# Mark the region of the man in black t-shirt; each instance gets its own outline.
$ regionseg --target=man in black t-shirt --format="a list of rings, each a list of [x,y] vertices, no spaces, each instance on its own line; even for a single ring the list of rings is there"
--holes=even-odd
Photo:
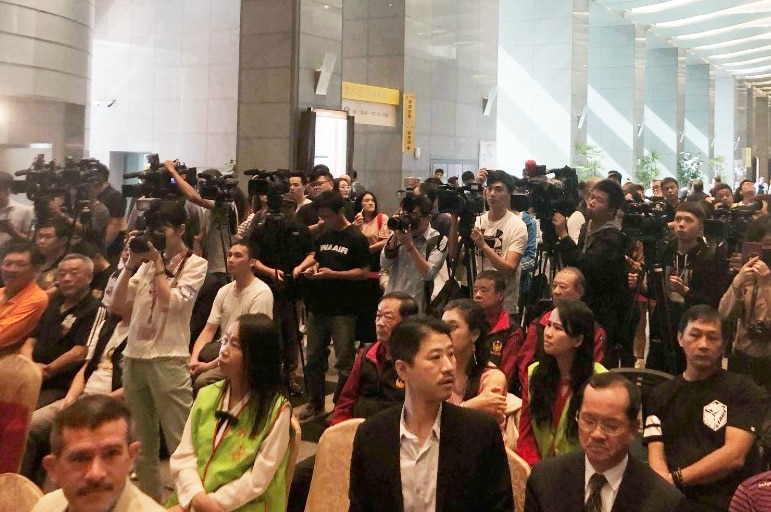
[[[643,441],[648,447],[649,466],[666,480],[675,485],[687,496],[692,512],[727,510],[732,496],[739,484],[753,473],[753,445],[765,413],[765,392],[747,376],[725,372],[721,367],[724,346],[719,313],[708,305],[690,307],[682,316],[677,339],[685,353],[687,364],[684,373],[654,389],[646,405]]]
[[[99,300],[91,295],[89,287],[93,274],[93,263],[87,256],[73,253],[64,257],[58,266],[58,292],[53,296],[36,329],[23,345],[21,353],[31,358],[39,367],[42,373],[43,381],[37,408],[39,408],[64,397],[87,354],[87,348],[91,337],[104,318],[104,310]]]
[[[339,193],[332,191],[322,192],[314,203],[325,228],[315,243],[315,257],[301,266],[302,274],[307,281],[305,288],[306,292],[308,349],[308,360],[306,368],[306,377],[309,393],[309,402],[299,416],[301,420],[312,419],[324,413],[324,378],[327,368],[330,338],[334,341],[337,368],[339,376],[335,398],[339,395],[352,368],[355,356],[354,340],[358,305],[369,270],[370,255],[367,239],[344,216],[344,200]]]
[[[310,184],[309,189],[309,199],[314,200],[320,196],[323,192],[334,190],[334,178],[327,166],[320,164],[314,167],[308,179]],[[317,238],[320,234],[324,225],[322,220],[320,220],[317,210],[313,204],[305,204],[298,209],[297,214],[297,219],[308,227],[312,235]]]

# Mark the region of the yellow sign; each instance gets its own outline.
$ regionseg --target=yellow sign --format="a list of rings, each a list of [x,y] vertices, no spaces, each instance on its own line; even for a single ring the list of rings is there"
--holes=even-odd
[[[747,146],[742,149],[743,158],[744,162],[744,167],[748,169],[752,168],[753,156],[753,151],[751,146]]]
[[[346,99],[377,103],[396,105],[400,105],[400,91],[397,89],[392,89],[342,81],[342,98]]]
[[[403,152],[415,151],[415,93],[408,94],[404,93],[403,116]]]

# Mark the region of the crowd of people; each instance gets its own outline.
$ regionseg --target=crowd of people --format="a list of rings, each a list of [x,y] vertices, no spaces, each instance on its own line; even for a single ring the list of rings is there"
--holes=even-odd
[[[18,352],[35,362],[44,379],[21,463],[21,473],[41,485],[47,479],[62,488],[44,497],[35,510],[86,510],[85,504],[105,504],[97,510],[157,510],[196,511],[304,510],[316,460],[310,456],[290,471],[291,419],[334,425],[352,418],[366,418],[354,439],[349,492],[351,510],[514,510],[506,450],[515,451],[532,469],[525,498],[525,511],[612,510],[761,511],[771,500],[771,478],[762,448],[769,444],[766,405],[771,383],[771,222],[768,197],[746,179],[735,192],[719,182],[708,193],[697,179],[684,192],[674,178],[622,186],[619,172],[581,182],[573,213],[555,209],[546,219],[511,199],[529,188],[499,169],[461,176],[467,191],[446,187],[440,170],[402,198],[397,212],[380,212],[377,197],[352,175],[335,178],[326,166],[288,174],[283,195],[272,189],[225,201],[207,199],[168,162],[163,165],[178,187],[177,198],[161,201],[148,217],[108,184],[109,170],[102,165],[90,191],[90,217],[74,215],[66,189],[29,208],[11,198],[11,176],[0,172],[0,357]],[[613,368],[649,368],[669,373],[672,379],[644,394]],[[484,212],[439,208],[440,194],[473,195],[477,189]],[[334,349],[336,377],[332,411],[327,409],[329,350]],[[164,492],[159,461],[168,451],[173,493]],[[629,452],[640,439],[647,450],[647,465]],[[526,184],[536,166],[530,160],[523,172]]]

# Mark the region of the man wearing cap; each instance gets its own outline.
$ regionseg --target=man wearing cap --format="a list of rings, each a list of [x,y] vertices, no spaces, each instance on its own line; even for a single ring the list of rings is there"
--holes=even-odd
[[[617,182],[620,186],[622,182],[622,177],[621,173],[615,170],[612,170],[608,173],[607,178]]]

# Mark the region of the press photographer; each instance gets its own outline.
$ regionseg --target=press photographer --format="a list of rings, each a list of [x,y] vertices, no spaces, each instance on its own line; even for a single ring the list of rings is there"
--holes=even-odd
[[[771,392],[771,270],[771,216],[765,215],[753,221],[747,229],[745,259],[741,268],[720,300],[719,309],[721,316],[737,326],[728,366],[730,371],[751,375],[757,383]]]
[[[236,201],[242,199],[242,194],[238,188],[238,180],[230,176],[223,176],[215,169],[208,169],[199,173],[196,181],[197,189],[189,181],[194,170],[188,170],[184,177],[180,174],[178,161],[167,160],[162,165],[179,191],[186,200],[204,209],[200,224],[200,230],[194,240],[200,241],[200,247],[193,246],[208,262],[207,277],[200,291],[193,313],[193,321],[191,331],[194,341],[205,327],[205,321],[212,306],[218,290],[228,282],[226,255],[228,249],[234,240],[233,236],[237,229],[238,221]]]
[[[521,274],[520,261],[525,252],[528,239],[527,227],[523,220],[510,210],[510,198],[514,188],[514,180],[504,171],[495,170],[486,173],[485,199],[490,210],[472,219],[473,223],[468,236],[474,247],[469,247],[474,253],[474,271],[478,273],[484,270],[496,270],[502,273],[506,279],[506,293],[503,305],[508,314],[517,316]],[[459,232],[463,240],[463,215],[453,214],[450,239],[456,242]],[[468,287],[473,287],[473,282],[467,282]]]
[[[446,256],[447,238],[439,234],[431,225],[433,203],[427,195],[416,196],[408,193],[401,201],[400,208],[387,222],[387,227],[393,231],[380,256],[381,271],[388,273],[388,280],[383,293],[404,292],[414,298],[421,310],[425,311],[428,302],[430,301],[433,281],[444,263]]]
[[[670,241],[664,249],[661,261],[664,272],[664,290],[667,306],[666,315],[653,316],[652,333],[665,329],[676,333],[682,313],[693,305],[704,304],[716,307],[728,283],[728,252],[725,242],[718,243],[714,249],[707,244],[704,238],[704,225],[705,215],[704,208],[698,203],[684,201],[679,204],[675,212],[674,223],[674,240]],[[675,374],[681,373],[685,367],[685,356],[678,344],[671,342],[666,346],[657,346],[652,337],[647,363],[648,367],[662,370]],[[665,321],[669,325],[659,325]]]
[[[586,212],[588,223],[583,225],[577,245],[568,235],[565,215],[556,211],[553,216],[553,224],[558,241],[555,246],[556,253],[563,266],[575,266],[584,273],[587,285],[584,301],[591,309],[597,322],[605,328],[609,345],[606,349],[603,364],[609,368],[617,366],[633,366],[635,360],[632,349],[632,330],[624,328],[631,306],[631,294],[627,282],[626,253],[630,244],[629,238],[622,233],[617,211],[625,205],[624,195],[620,186],[613,180],[605,179],[596,184],[591,193]]]
[[[293,181],[301,181],[294,173],[288,177],[266,171],[260,171],[249,181],[250,195],[265,196],[268,207],[267,213],[262,222],[255,226],[248,239],[249,246],[254,258],[254,267],[259,277],[269,284],[274,296],[273,317],[279,323],[282,337],[283,371],[284,382],[292,395],[301,393],[301,388],[296,381],[295,374],[300,364],[300,343],[298,305],[301,298],[299,281],[301,271],[313,262],[314,249],[313,240],[308,228],[296,219],[296,204],[293,200],[293,195],[282,197]]]
[[[186,216],[184,207],[176,202],[156,199],[140,199],[139,206],[145,219],[144,233],[129,233],[130,256],[115,285],[111,309],[114,313],[130,319],[128,339],[124,354],[124,384],[126,400],[135,421],[137,436],[141,443],[137,465],[140,487],[148,494],[159,500],[161,493],[161,479],[159,471],[159,422],[162,427],[168,449],[172,453],[179,443],[192,401],[192,387],[188,369],[190,336],[190,323],[194,302],[206,275],[207,261],[191,252],[183,242]]]

